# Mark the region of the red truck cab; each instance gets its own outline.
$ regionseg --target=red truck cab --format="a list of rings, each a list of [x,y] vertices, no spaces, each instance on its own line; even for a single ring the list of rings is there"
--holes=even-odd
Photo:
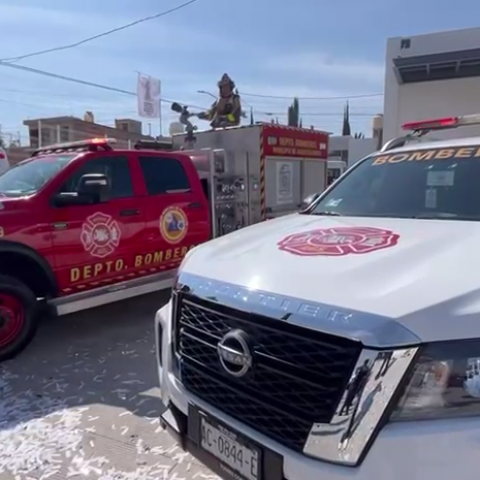
[[[91,140],[53,146],[35,152],[33,156],[0,175],[0,361],[11,358],[24,349],[34,336],[42,308],[47,305],[49,313],[61,315],[170,287],[181,260],[192,247],[208,240],[212,234],[208,200],[190,157],[182,153],[151,150],[115,150],[108,139]]]

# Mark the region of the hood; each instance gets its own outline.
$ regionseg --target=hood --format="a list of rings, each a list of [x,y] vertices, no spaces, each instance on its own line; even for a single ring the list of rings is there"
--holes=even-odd
[[[371,314],[393,319],[422,340],[427,341],[480,337],[480,222],[437,220],[342,217],[323,217],[294,214],[240,230],[202,245],[192,251],[181,271],[248,288],[334,306],[343,309]]]
[[[0,192],[0,216],[3,211],[15,210],[28,207],[28,202],[31,197],[26,196],[22,197],[10,197],[5,195]]]

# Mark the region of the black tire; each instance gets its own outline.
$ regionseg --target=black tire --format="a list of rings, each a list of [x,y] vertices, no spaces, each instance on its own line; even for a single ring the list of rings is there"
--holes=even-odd
[[[13,358],[26,348],[35,335],[38,324],[38,303],[35,294],[22,282],[13,277],[4,275],[0,275],[0,363]],[[16,309],[12,309],[13,305]]]

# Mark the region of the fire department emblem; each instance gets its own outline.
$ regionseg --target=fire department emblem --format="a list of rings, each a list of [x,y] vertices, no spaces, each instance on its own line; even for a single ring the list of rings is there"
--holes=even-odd
[[[98,212],[88,217],[82,226],[81,241],[86,251],[95,257],[104,258],[111,254],[119,245],[121,233],[118,223],[109,215]]]
[[[303,256],[343,256],[351,254],[363,254],[394,246],[398,243],[399,235],[389,230],[370,227],[338,227],[334,228],[317,229],[287,236],[277,244],[280,250],[296,255]]]
[[[188,218],[184,211],[180,207],[172,206],[165,209],[161,216],[159,226],[162,237],[169,243],[174,244],[181,242],[186,236],[188,229]]]

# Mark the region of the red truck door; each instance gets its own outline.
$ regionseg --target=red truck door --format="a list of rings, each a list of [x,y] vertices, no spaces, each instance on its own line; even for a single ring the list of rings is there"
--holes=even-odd
[[[144,208],[146,213],[145,236],[145,245],[146,255],[136,257],[136,266],[141,269],[149,268],[153,271],[169,270],[177,267],[189,249],[208,240],[210,236],[210,220],[208,204],[195,169],[188,157],[175,158],[173,154],[157,154],[147,153],[143,154],[139,152],[138,157],[139,164],[143,175],[145,186]]]
[[[88,159],[72,171],[60,188],[60,192],[74,192],[81,176],[88,173],[102,173],[107,175],[111,189],[111,196],[109,202],[93,205],[83,205],[54,208],[52,221],[54,253],[57,265],[58,280],[63,293],[71,293],[75,291],[99,287],[106,284],[125,280],[134,275],[135,269],[134,260],[136,252],[141,251],[142,238],[145,219],[141,198],[135,191],[131,173],[131,160],[127,155],[113,152]]]

